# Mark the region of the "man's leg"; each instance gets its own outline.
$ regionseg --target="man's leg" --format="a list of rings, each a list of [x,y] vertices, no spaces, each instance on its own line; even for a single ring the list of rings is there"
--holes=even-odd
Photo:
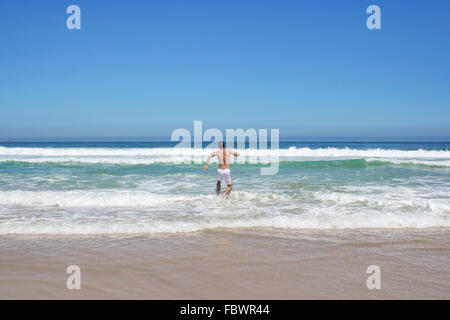
[[[219,194],[221,189],[221,182],[219,179],[217,182],[216,189],[216,193]]]
[[[230,184],[222,195],[222,199],[223,198],[228,194],[230,193],[232,189],[232,185]]]

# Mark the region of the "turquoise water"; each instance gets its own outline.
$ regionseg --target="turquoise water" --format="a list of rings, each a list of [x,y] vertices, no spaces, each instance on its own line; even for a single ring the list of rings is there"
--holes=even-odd
[[[244,228],[253,227],[299,229],[386,228],[450,227],[450,143],[384,143],[288,142],[280,143],[280,151],[268,150],[260,154],[257,163],[236,163],[232,165],[233,191],[228,199],[223,200],[215,195],[215,165],[211,163],[209,172],[203,172],[203,164],[192,159],[188,149],[176,149],[172,143],[156,142],[110,142],[8,143],[0,143],[0,234],[76,234],[188,232],[217,228]],[[279,167],[275,175],[261,175],[261,168],[271,164]],[[199,159],[204,161],[211,150],[195,150]],[[241,150],[245,160],[246,150]]]

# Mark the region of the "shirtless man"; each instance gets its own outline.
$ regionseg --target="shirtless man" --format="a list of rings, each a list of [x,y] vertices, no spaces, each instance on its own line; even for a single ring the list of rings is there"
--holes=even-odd
[[[219,164],[217,171],[217,177],[218,179],[216,188],[216,192],[219,194],[220,192],[222,179],[224,179],[227,184],[227,188],[221,196],[223,198],[232,191],[232,185],[230,167],[230,154],[236,157],[240,154],[234,151],[225,149],[225,142],[220,140],[219,145],[220,149],[212,153],[207,159],[204,167],[204,171],[207,171],[208,167],[208,163],[212,157],[218,156]]]

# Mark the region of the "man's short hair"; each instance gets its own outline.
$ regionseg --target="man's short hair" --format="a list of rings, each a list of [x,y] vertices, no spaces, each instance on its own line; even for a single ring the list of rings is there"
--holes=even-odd
[[[219,145],[219,148],[225,148],[225,144],[226,145],[224,141],[220,141],[218,145]]]

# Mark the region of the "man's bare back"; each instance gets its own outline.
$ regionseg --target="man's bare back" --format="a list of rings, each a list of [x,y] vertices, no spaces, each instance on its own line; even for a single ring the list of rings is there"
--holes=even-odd
[[[214,152],[216,157],[218,158],[219,164],[218,168],[221,169],[229,169],[230,167],[230,156],[233,152],[230,150],[225,149],[221,149]]]
[[[222,198],[231,192],[232,188],[231,176],[230,167],[230,156],[232,155],[236,157],[240,154],[234,151],[225,149],[225,144],[222,140],[219,144],[220,149],[212,153],[207,159],[204,167],[204,171],[207,171],[208,167],[208,163],[212,157],[217,157],[219,162],[217,173],[218,182],[217,180],[216,190],[220,194],[221,182],[223,179],[227,184],[227,188],[223,194],[222,193]]]

